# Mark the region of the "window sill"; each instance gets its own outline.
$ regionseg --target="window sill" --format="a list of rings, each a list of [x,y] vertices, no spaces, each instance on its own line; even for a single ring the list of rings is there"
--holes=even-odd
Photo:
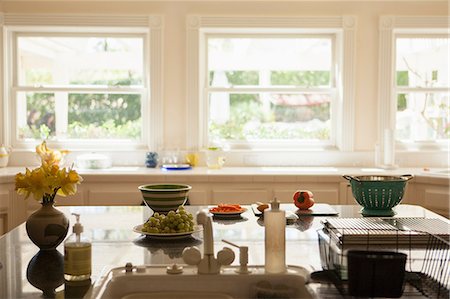
[[[290,150],[270,150],[232,150],[223,152],[226,167],[336,167],[375,167],[375,155],[373,151],[357,151],[347,152],[335,150],[310,150],[306,149]],[[438,150],[440,151],[406,151],[396,152],[395,159],[395,163],[401,167],[450,168],[449,151]],[[113,166],[140,167],[145,166],[145,158],[147,150],[126,151],[118,150],[113,151],[95,151],[97,153],[109,156],[113,162]],[[40,162],[35,152],[31,150],[13,150],[9,160],[9,166],[38,166]],[[75,162],[78,155],[94,152],[94,151],[71,151],[66,157],[66,165],[71,165]],[[200,161],[199,166],[206,166],[206,150],[199,151]],[[179,151],[178,155],[181,159],[187,151]],[[159,152],[160,163],[164,156],[164,152]],[[173,151],[166,151],[172,155],[177,152]]]

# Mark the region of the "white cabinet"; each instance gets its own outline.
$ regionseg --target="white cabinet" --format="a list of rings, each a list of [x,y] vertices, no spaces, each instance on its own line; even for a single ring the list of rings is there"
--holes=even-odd
[[[450,192],[449,185],[436,185],[424,183],[416,183],[415,186],[415,192],[414,196],[418,199],[419,204],[426,208],[444,216],[448,218],[450,217],[450,212],[449,214],[450,206]]]
[[[279,175],[243,174],[230,175],[212,174],[192,175],[178,174],[135,174],[129,175],[113,174],[104,174],[86,175],[82,184],[78,186],[78,193],[72,196],[57,198],[56,206],[67,206],[88,205],[95,206],[132,205],[142,205],[142,197],[138,187],[147,183],[185,183],[191,185],[192,189],[189,193],[189,200],[190,204],[209,205],[222,203],[249,204],[257,202],[268,202],[275,197],[280,201],[286,203],[292,202],[292,195],[297,190],[311,190],[314,194],[314,198],[317,203],[342,204],[357,204],[352,194],[350,183],[339,175]],[[419,205],[445,216],[449,217],[450,196],[449,179],[416,177],[408,183],[402,203]],[[0,234],[10,230],[26,220],[31,213],[40,207],[39,203],[32,198],[25,200],[15,192],[13,179],[0,184]]]
[[[256,202],[268,202],[275,197],[281,202],[285,203],[289,203],[293,202],[293,195],[296,190],[311,190],[314,194],[314,198],[316,202],[334,204],[339,204],[340,187],[339,183],[330,183],[326,182],[322,183],[310,182],[297,183],[289,182],[274,182],[260,183],[262,182],[220,183],[211,184],[201,184],[191,183],[193,188],[191,192],[203,192],[211,197],[201,203],[207,204],[217,204],[221,203],[240,204],[252,204]],[[197,203],[193,201],[192,203]]]
[[[88,189],[87,192],[87,198],[85,202],[86,205],[94,206],[111,205],[140,205],[142,202],[142,197],[140,192],[137,187],[139,185],[132,183],[121,183],[116,182],[112,183],[91,183],[84,187]]]
[[[9,231],[10,223],[9,215],[10,207],[10,191],[7,185],[0,185],[0,235],[1,235]]]
[[[7,208],[1,207],[0,210],[0,235],[2,235],[8,231],[8,212]]]
[[[282,202],[293,202],[293,195],[295,191],[300,190],[309,190],[313,192],[315,202],[320,203],[339,204],[339,198],[340,192],[339,187],[340,189],[339,183],[322,183],[324,184],[316,183],[302,183],[301,188],[297,187],[300,185],[292,186],[278,186],[276,183],[273,187],[273,196],[280,200]]]
[[[262,202],[266,202],[268,197],[269,191],[267,190],[253,189],[250,188],[246,189],[240,189],[242,190],[234,189],[220,189],[212,190],[212,199],[208,204],[217,204],[221,203],[234,204],[249,204],[257,202],[257,201]]]
[[[188,195],[189,201],[190,204],[207,205],[209,201],[208,198],[208,190],[191,190]]]
[[[0,236],[8,231],[8,220],[9,198],[9,194],[8,190],[5,190],[1,189],[0,192]]]
[[[7,232],[21,223],[24,222],[27,217],[27,201],[23,199],[23,196],[19,196],[14,189],[14,183],[0,183],[0,235]],[[33,201],[32,199],[29,201]]]

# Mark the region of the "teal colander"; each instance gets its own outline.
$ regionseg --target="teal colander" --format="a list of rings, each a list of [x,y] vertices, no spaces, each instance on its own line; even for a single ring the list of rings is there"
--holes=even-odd
[[[357,202],[363,207],[362,214],[368,216],[392,216],[396,213],[391,209],[395,206],[399,204],[403,197],[406,185],[409,180],[414,177],[408,173],[407,175],[395,176],[374,175],[362,176],[356,176],[344,175],[343,177],[350,182],[352,193]]]

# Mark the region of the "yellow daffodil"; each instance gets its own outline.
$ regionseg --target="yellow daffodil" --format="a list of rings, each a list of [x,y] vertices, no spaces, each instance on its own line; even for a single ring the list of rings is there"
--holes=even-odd
[[[40,167],[31,171],[27,170],[26,175],[21,176],[20,172],[16,177],[16,190],[21,194],[25,194],[27,198],[31,193],[36,200],[41,200],[45,193],[52,195],[53,191],[49,185],[48,182],[47,176],[43,168]]]
[[[57,194],[63,196],[72,195],[77,192],[77,184],[81,184],[82,178],[75,170],[66,168],[59,168],[59,162],[62,156],[54,151],[48,148],[44,141],[42,144],[36,147],[36,151],[41,157],[42,165],[36,169],[30,170],[27,168],[24,174],[20,173],[16,174],[15,179],[15,189],[19,194],[24,195],[27,199],[31,194],[37,201],[48,202],[52,202]]]
[[[28,188],[29,186],[27,179],[27,175],[30,173],[29,169],[26,169],[26,174],[18,173],[15,177],[15,190],[20,194],[25,195],[25,198],[28,198],[30,194],[30,192]]]
[[[60,150],[62,151],[49,149],[45,141],[43,141],[40,145],[36,146],[36,152],[40,157],[42,162],[44,163],[44,162],[51,165],[52,164],[59,164],[63,158],[69,152],[66,150]]]
[[[59,189],[57,194],[63,196],[72,195],[76,193],[77,191],[77,184],[81,183],[82,179],[80,175],[74,170],[70,170],[67,172],[64,171],[60,173],[61,180],[60,183],[60,189]]]

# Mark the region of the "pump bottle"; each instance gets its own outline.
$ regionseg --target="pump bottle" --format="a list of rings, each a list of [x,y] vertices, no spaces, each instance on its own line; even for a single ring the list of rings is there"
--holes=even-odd
[[[83,227],[80,222],[80,214],[72,213],[76,218],[76,222],[73,226],[73,232],[65,242],[64,245],[64,278],[68,281],[81,281],[90,279],[91,273],[91,266],[92,262],[91,253],[91,242],[83,234]]]
[[[285,211],[280,209],[278,200],[275,197],[274,200],[270,202],[270,208],[264,211],[265,242],[265,272],[270,273],[282,273],[286,271],[285,256],[285,230],[286,226]]]

